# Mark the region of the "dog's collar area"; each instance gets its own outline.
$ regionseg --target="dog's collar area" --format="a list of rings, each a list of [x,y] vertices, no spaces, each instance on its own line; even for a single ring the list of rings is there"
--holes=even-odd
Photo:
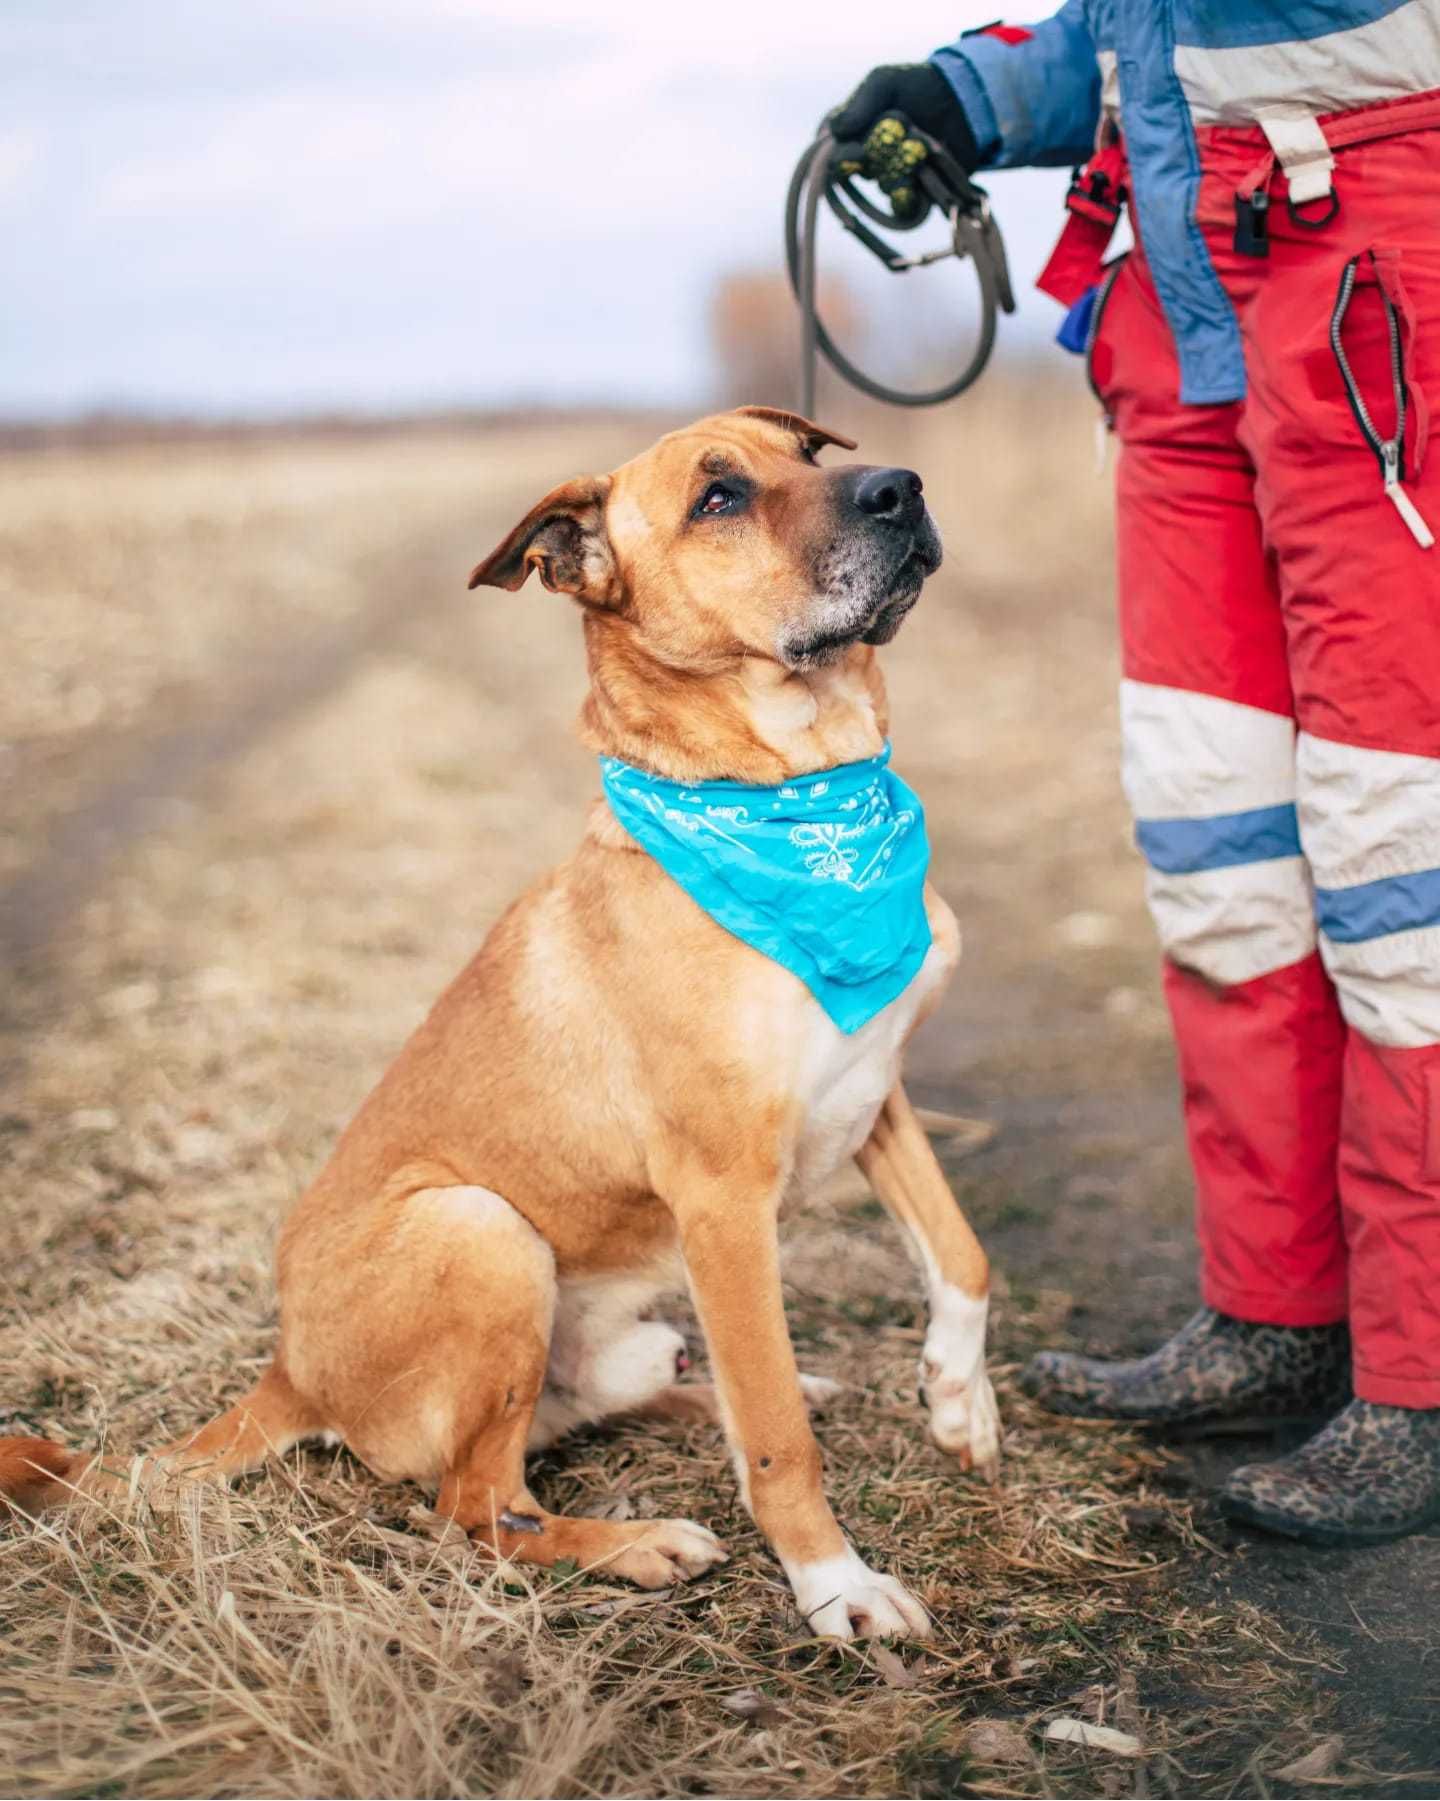
[[[923,895],[929,855],[920,800],[891,770],[889,741],[876,756],[767,785],[728,781],[678,783],[604,755],[599,760],[606,797],[617,821],[720,926],[799,976],[842,1032],[854,1032],[897,997],[918,971],[931,942]]]
[[[652,792],[663,792],[681,804],[702,808],[712,806],[732,795],[744,796],[753,804],[761,797],[767,797],[776,813],[825,801],[833,809],[838,800],[864,788],[890,763],[893,748],[887,739],[880,751],[870,758],[811,771],[776,784],[754,784],[727,777],[684,783],[602,753],[599,760],[608,793],[612,780],[633,780]]]

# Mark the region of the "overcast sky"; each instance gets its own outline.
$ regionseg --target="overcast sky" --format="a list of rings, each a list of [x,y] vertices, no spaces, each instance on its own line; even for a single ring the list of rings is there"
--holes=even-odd
[[[7,0],[0,14],[0,229],[9,253],[0,303],[0,415],[62,414],[108,404],[209,411],[625,399],[676,404],[705,394],[705,299],[722,270],[776,261],[780,208],[790,167],[820,116],[876,61],[915,59],[994,14],[996,0],[913,0],[905,8],[798,0],[727,0],[716,6],[582,0]],[[1054,171],[992,180],[1020,281],[1026,288],[1057,228],[1064,176]],[[1052,302],[1023,292],[1021,332],[1051,333],[1058,320]],[[1044,5],[1009,7],[1010,18],[1044,16]]]

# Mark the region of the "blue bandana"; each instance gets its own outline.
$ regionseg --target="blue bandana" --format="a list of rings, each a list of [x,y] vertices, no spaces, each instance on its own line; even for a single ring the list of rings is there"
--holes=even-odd
[[[799,976],[842,1032],[854,1033],[898,996],[917,973],[932,940],[922,898],[929,858],[922,806],[914,792],[889,770],[889,743],[879,755],[771,787],[719,781],[684,786],[607,757],[599,759],[606,794],[616,818],[694,900],[726,930]]]

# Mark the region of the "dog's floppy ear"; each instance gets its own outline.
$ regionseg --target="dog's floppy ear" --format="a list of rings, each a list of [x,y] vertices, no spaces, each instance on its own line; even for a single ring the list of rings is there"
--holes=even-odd
[[[746,405],[733,410],[742,415],[759,419],[794,433],[810,451],[815,451],[829,443],[848,450],[857,449],[857,440],[835,433],[791,410],[758,405]]]
[[[609,476],[582,476],[558,486],[525,515],[498,547],[471,572],[468,585],[471,590],[482,584],[514,591],[523,585],[533,567],[538,570],[543,584],[553,591],[567,593],[588,604],[603,605],[616,598],[616,567],[605,528],[604,509],[610,486]]]

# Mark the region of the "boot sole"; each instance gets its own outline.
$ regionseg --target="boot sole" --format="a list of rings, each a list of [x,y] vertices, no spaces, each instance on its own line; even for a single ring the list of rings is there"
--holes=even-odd
[[[1275,1515],[1238,1497],[1232,1497],[1222,1491],[1216,1498],[1220,1511],[1228,1518],[1277,1536],[1323,1548],[1342,1549],[1371,1547],[1415,1535],[1440,1522],[1440,1500],[1412,1521],[1391,1526],[1370,1528],[1331,1526],[1313,1522],[1300,1522],[1283,1515]]]
[[[1148,1430],[1165,1433],[1171,1438],[1182,1441],[1237,1436],[1256,1436],[1278,1431],[1313,1428],[1325,1423],[1347,1403],[1340,1401],[1330,1408],[1304,1413],[1223,1417],[1191,1422],[1181,1421],[1170,1424],[1163,1422],[1139,1422]]]

